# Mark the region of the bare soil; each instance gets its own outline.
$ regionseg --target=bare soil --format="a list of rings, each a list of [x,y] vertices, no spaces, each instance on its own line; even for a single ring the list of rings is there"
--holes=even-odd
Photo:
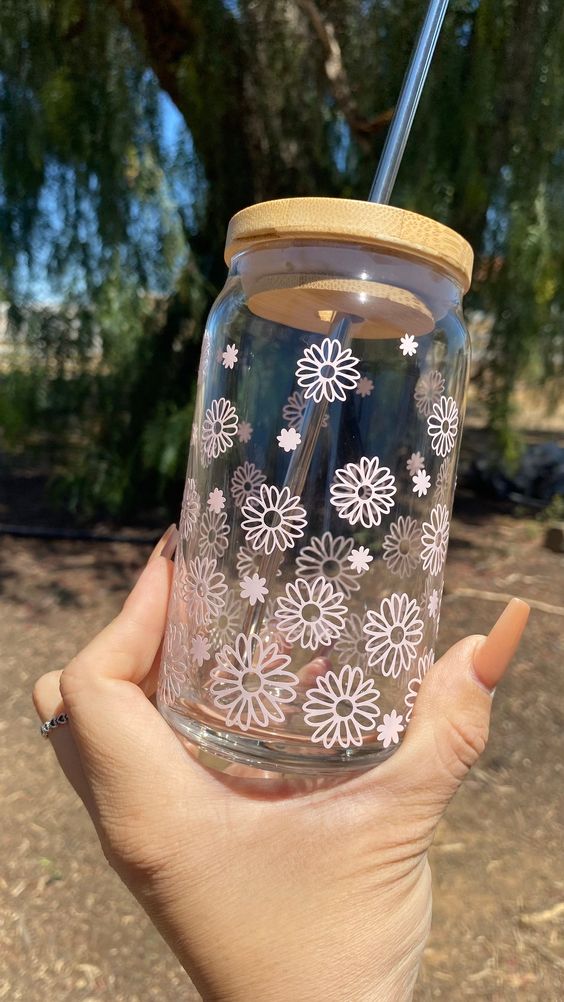
[[[29,695],[34,681],[43,672],[61,666],[116,612],[149,549],[120,542],[48,541],[4,536],[0,553],[0,699],[0,789],[3,822],[0,829],[0,936],[4,964],[0,971],[0,1000],[82,1002],[172,1002],[197,998],[174,958],[104,860],[81,804],[65,783],[46,742],[41,741]],[[416,995],[416,1001],[472,999],[479,1002],[563,1002],[564,998],[564,758],[563,614],[534,610],[527,634],[508,678],[495,695],[492,737],[485,755],[447,811],[432,851],[435,893],[433,930]],[[483,592],[511,593],[553,606],[564,606],[564,557],[542,548],[542,526],[475,503],[460,504],[453,526],[439,648],[443,649],[466,632],[486,632],[504,603],[483,597]]]

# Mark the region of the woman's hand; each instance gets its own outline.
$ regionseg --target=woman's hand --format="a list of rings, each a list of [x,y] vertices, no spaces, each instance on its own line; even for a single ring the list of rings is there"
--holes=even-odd
[[[426,855],[444,808],[486,745],[492,692],[508,666],[526,623],[529,607],[515,599],[508,605],[487,639],[477,636],[463,639],[436,663],[423,682],[404,744],[385,764],[337,786],[291,797],[278,790],[269,795],[234,789],[191,758],[148,697],[154,692],[173,564],[156,550],[117,617],[63,671],[42,676],[34,690],[35,705],[42,721],[65,709],[71,722],[49,736],[62,768],[88,809],[108,860],[147,911],[205,999],[235,1002],[338,1002],[410,1000],[431,921],[431,879]],[[174,533],[169,532],[168,553],[173,549]]]

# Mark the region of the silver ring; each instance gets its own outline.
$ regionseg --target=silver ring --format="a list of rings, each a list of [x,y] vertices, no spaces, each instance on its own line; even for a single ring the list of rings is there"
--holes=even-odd
[[[64,712],[46,721],[41,725],[40,730],[41,734],[45,737],[48,737],[50,732],[56,728],[67,723],[69,719],[67,712]]]

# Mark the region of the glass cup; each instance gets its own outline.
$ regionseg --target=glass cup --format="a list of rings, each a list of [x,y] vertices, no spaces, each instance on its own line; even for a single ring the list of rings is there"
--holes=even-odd
[[[231,764],[275,772],[324,775],[366,768],[390,756],[405,736],[422,679],[433,663],[469,365],[469,343],[460,304],[471,278],[472,251],[461,237],[434,221],[398,209],[348,200],[307,198],[264,203],[239,212],[230,223],[226,249],[229,277],[210,313],[203,340],[196,404],[158,692],[158,708],[192,750],[229,772]]]

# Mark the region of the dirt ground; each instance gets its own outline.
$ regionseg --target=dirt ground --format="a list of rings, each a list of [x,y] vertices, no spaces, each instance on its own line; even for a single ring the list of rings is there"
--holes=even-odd
[[[172,1002],[198,998],[174,959],[106,863],[79,802],[63,780],[47,743],[40,739],[29,695],[35,678],[45,671],[60,666],[115,613],[149,549],[143,545],[21,539],[5,535],[0,552],[0,697],[0,790],[3,823],[0,827],[0,936],[3,957],[0,968],[0,1000],[79,1002]],[[416,1001],[472,999],[478,1002],[561,1002],[564,998],[564,765],[562,738],[564,731],[563,612],[534,609],[524,643],[508,677],[495,696],[492,738],[485,755],[447,811],[432,851],[435,895],[433,930],[416,995]],[[503,605],[483,593],[514,593],[552,607],[564,605],[564,557],[542,548],[542,527],[536,522],[463,501],[454,520],[440,638],[442,651],[464,632],[486,632]]]

